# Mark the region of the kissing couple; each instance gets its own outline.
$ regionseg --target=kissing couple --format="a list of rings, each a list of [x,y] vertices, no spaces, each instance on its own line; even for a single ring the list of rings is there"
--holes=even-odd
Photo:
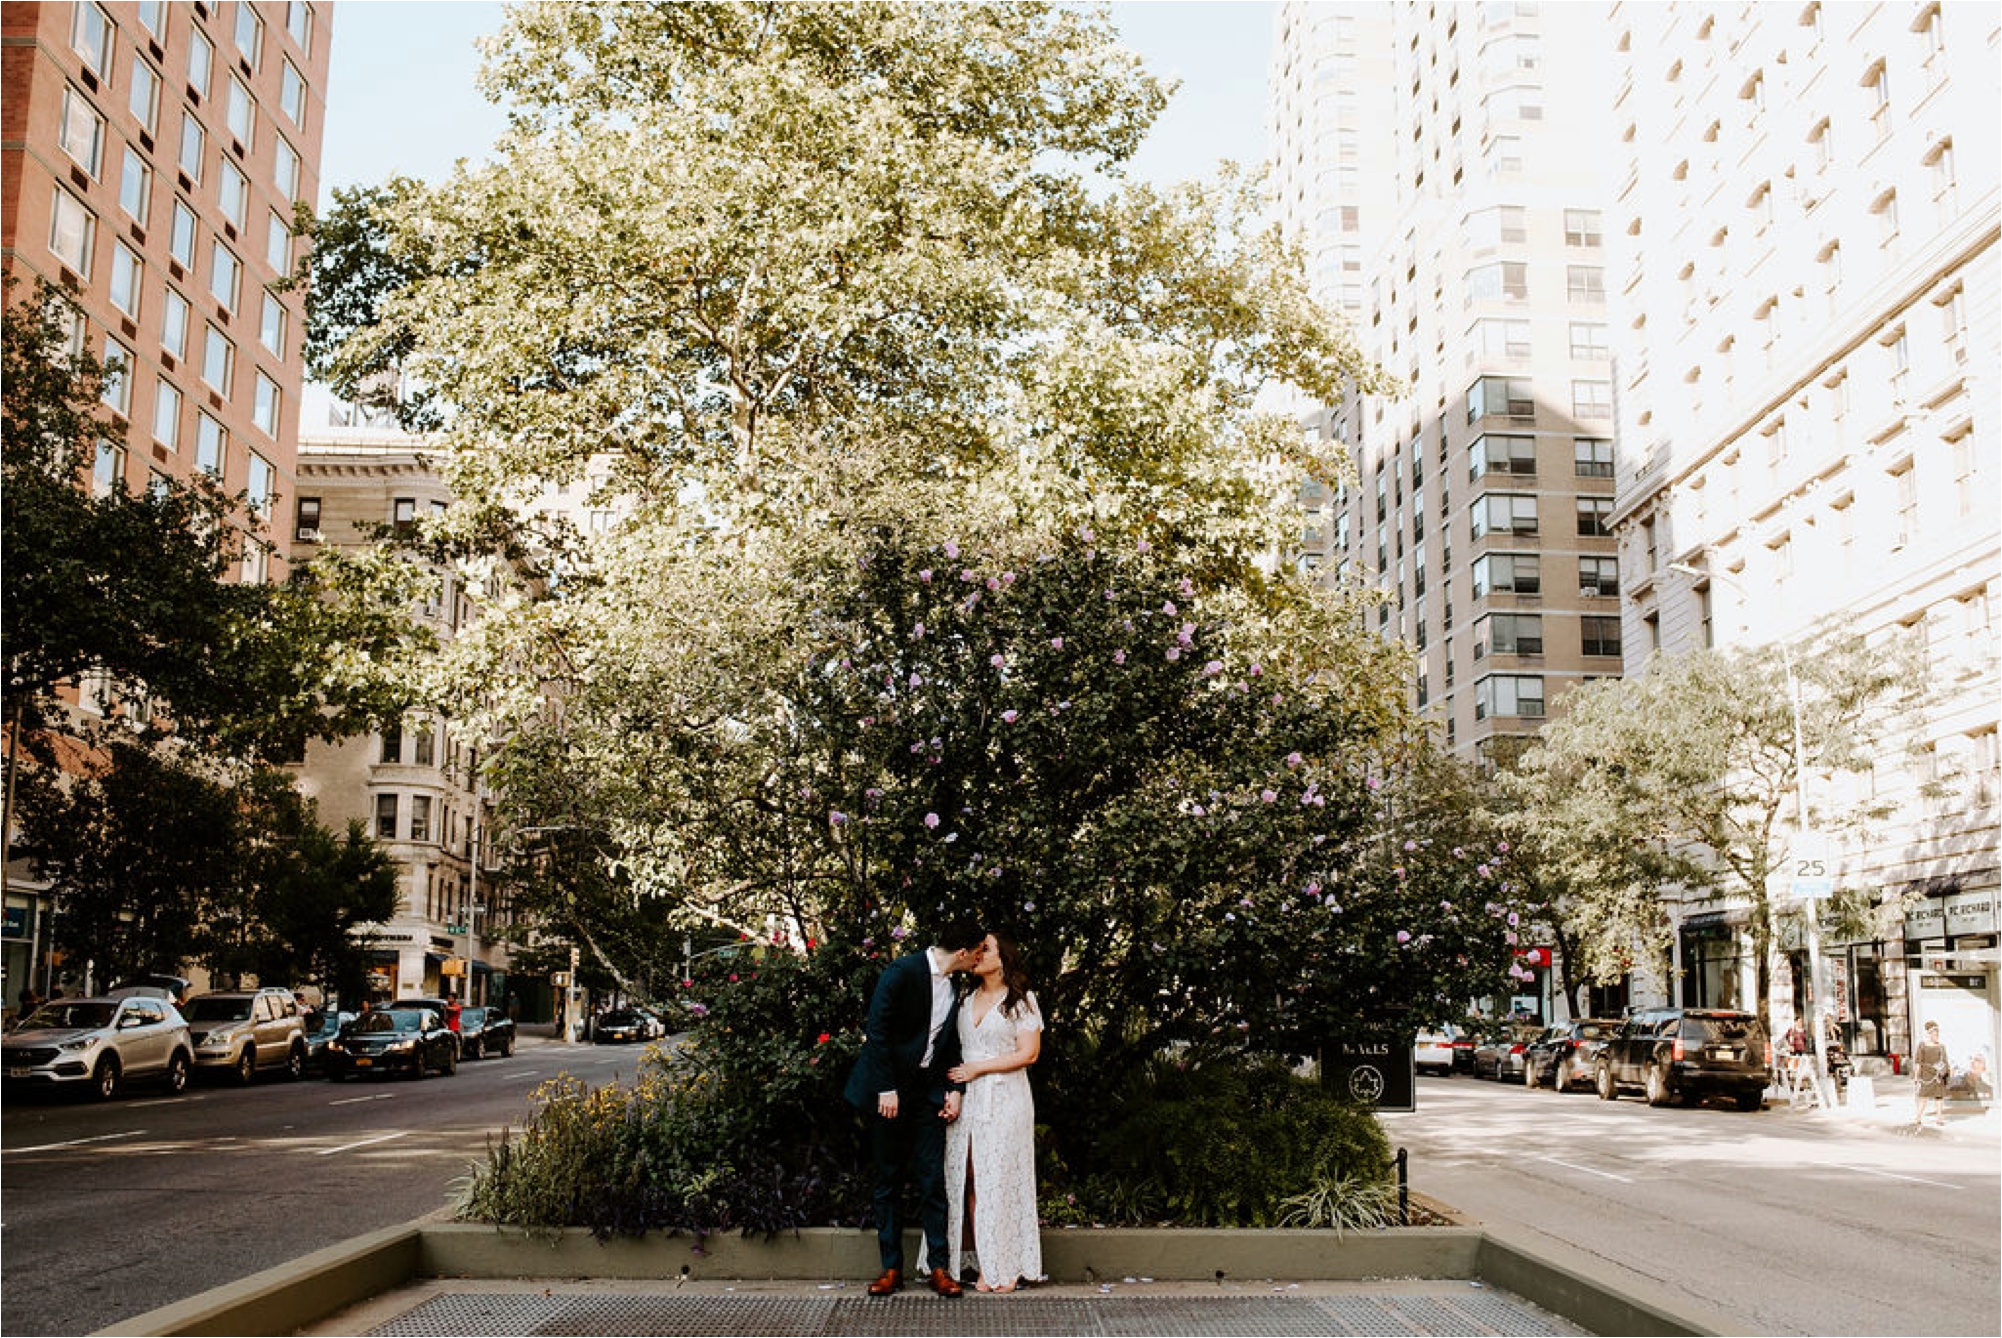
[[[946,925],[928,948],[900,957],[884,970],[872,994],[862,1051],[845,1087],[845,1098],[863,1113],[872,1157],[874,1214],[883,1272],[866,1290],[875,1297],[900,1291],[905,1280],[903,1197],[906,1184],[916,1189],[925,1247],[921,1262],[929,1289],[943,1297],[959,1297],[968,1248],[977,1261],[977,1291],[1002,1293],[1043,1279],[1033,1143],[1034,1105],[1027,1071],[1039,1056],[1044,1023],[1016,942],[966,920]]]

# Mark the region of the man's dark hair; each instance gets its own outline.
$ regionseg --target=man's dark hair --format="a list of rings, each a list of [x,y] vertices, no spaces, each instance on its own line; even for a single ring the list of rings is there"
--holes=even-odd
[[[936,939],[936,945],[950,952],[966,951],[978,946],[985,940],[986,932],[978,923],[969,919],[956,919],[943,925]]]

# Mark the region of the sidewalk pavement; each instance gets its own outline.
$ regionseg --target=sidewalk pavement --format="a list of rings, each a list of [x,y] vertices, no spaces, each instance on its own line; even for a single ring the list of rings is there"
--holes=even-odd
[[[1850,1079],[1847,1103],[1830,1110],[1815,1108],[1795,1113],[1786,1098],[1777,1088],[1768,1091],[1768,1112],[1797,1114],[1810,1119],[1853,1122],[1892,1133],[1953,1141],[1974,1140],[2002,1143],[2002,1106],[1993,1101],[1980,1105],[1966,1100],[1945,1102],[1943,1117],[1936,1124],[1931,1117],[1921,1126],[1916,1119],[1916,1080],[1909,1075],[1857,1075]]]

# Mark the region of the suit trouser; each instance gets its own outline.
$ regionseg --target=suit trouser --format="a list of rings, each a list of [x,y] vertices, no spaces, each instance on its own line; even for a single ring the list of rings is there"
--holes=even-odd
[[[947,1206],[944,1171],[945,1125],[938,1107],[927,1102],[904,1100],[896,1119],[886,1119],[872,1112],[868,1115],[875,1174],[873,1202],[883,1268],[905,1270],[901,1204],[902,1192],[907,1180],[918,1191],[920,1219],[930,1260],[941,1263],[950,1258],[946,1244]]]

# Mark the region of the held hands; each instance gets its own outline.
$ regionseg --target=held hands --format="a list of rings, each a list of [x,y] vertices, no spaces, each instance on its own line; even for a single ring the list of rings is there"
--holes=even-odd
[[[959,1117],[962,1101],[962,1094],[958,1092],[947,1092],[945,1096],[940,1118],[949,1123],[954,1121]]]

